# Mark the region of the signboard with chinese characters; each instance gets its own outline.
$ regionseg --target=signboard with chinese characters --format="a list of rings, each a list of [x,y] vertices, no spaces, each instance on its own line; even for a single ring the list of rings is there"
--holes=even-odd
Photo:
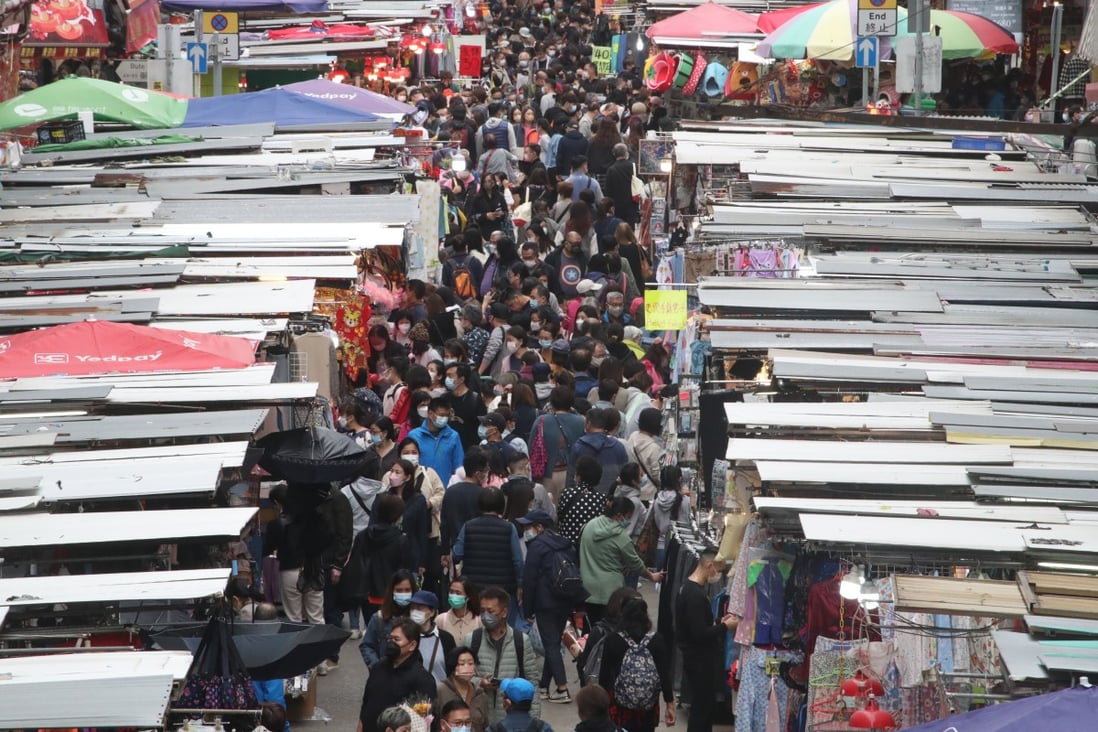
[[[687,300],[687,293],[685,289],[675,290],[647,290],[644,294],[645,320],[645,328],[650,331],[667,330],[681,330],[686,328],[688,311]]]
[[[898,13],[897,6],[897,0],[858,0],[858,16],[857,35],[862,37],[881,36],[895,36],[897,32]]]
[[[600,76],[606,76],[611,74],[613,70],[612,55],[612,49],[608,46],[593,46],[591,49],[591,59],[597,71]]]

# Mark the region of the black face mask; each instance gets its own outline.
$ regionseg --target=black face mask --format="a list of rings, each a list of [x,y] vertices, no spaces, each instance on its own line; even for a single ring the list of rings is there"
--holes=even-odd
[[[394,661],[400,656],[401,650],[400,646],[395,643],[396,642],[388,641],[385,647],[385,656],[387,660]]]

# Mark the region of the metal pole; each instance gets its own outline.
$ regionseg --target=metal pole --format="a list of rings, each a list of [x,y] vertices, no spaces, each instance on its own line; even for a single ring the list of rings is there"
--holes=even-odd
[[[220,42],[211,44],[210,49],[213,66],[213,96],[217,97],[222,95],[222,67],[220,53]],[[220,34],[213,37],[219,41],[220,39]]]
[[[863,67],[862,72],[862,104],[863,110],[868,107],[870,102],[869,97],[869,67]]]
[[[201,44],[204,40],[203,27],[203,11],[197,9],[194,14],[195,32],[195,36],[196,42]],[[202,97],[201,90],[201,74],[193,74],[193,94],[196,99]],[[191,62],[189,56],[187,61]]]
[[[1050,45],[1051,62],[1050,95],[1059,89],[1059,60],[1062,29],[1062,18],[1063,8],[1061,2],[1054,2],[1052,11]],[[1054,101],[1052,108],[1055,113],[1056,105]],[[1054,114],[1052,122],[1056,122]]]
[[[915,43],[914,76],[914,108],[916,117],[921,115],[922,107],[921,103],[923,88],[922,80],[923,66],[923,51],[922,14],[925,10],[925,0],[918,0],[909,5],[909,14],[913,7],[916,14],[917,28]]]

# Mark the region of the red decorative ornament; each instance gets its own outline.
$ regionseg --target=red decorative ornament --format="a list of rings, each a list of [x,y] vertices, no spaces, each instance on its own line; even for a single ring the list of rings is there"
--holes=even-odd
[[[446,48],[445,44],[440,42],[435,42],[430,45],[431,52],[437,55],[441,55],[445,52]]]
[[[885,730],[893,729],[898,726],[892,715],[888,712],[879,708],[875,697],[871,695],[865,708],[856,711],[851,715],[850,722],[851,727],[858,729]]]

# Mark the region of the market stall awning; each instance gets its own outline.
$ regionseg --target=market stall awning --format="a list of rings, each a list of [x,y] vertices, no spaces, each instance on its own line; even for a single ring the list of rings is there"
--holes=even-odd
[[[398,101],[394,98],[365,89],[346,84],[342,84],[322,79],[315,79],[286,85],[281,88],[309,97],[341,106],[361,113],[380,115],[409,114],[415,111],[415,107]]]
[[[374,122],[380,118],[376,115],[357,111],[329,101],[312,97],[282,88],[274,88],[261,91],[191,100],[182,127],[188,127],[266,122],[275,122],[276,129],[298,126],[320,126],[328,124],[340,124]]]
[[[177,126],[183,119],[187,108],[187,102],[158,92],[97,79],[72,76],[39,87],[0,104],[0,131],[29,126],[52,120],[75,119],[80,112],[92,112],[96,120],[117,122],[141,129],[157,129]]]
[[[758,30],[756,16],[737,9],[710,2],[701,5],[658,22],[649,27],[646,33],[647,37],[665,45],[687,45],[704,46],[712,43],[723,45],[732,39],[757,38],[762,35]]]
[[[173,684],[184,679],[191,662],[191,654],[179,652],[93,652],[4,659],[4,673],[0,675],[0,729],[38,728],[161,727],[173,688]]]

